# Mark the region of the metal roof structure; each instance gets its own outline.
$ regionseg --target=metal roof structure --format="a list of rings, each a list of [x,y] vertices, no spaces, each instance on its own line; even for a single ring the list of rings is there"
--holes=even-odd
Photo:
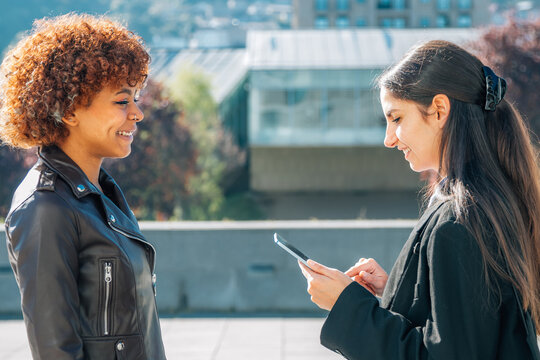
[[[411,46],[419,42],[434,39],[442,39],[462,44],[472,40],[479,34],[477,29],[446,29],[352,29],[340,30],[336,29],[324,30],[255,30],[247,33],[247,49],[188,49],[177,51],[158,49],[152,51],[151,77],[163,81],[172,78],[179,69],[188,64],[200,69],[211,77],[213,98],[220,104],[238,85],[250,70],[343,69],[382,69],[399,60]]]
[[[472,40],[478,35],[478,30],[456,28],[434,29],[374,29],[287,30],[267,31],[250,31],[247,36],[247,59],[250,69],[256,70],[317,69],[363,69],[384,68],[399,60],[410,47],[422,41],[440,39],[462,44]]]
[[[173,56],[169,53],[165,51],[156,51],[152,53],[151,77],[161,81],[166,81],[174,76],[183,67],[188,66],[192,66],[204,72],[210,77],[212,90],[212,96],[217,103],[221,103],[234,89],[247,74],[248,67],[246,61],[246,49],[187,49],[179,52]]]

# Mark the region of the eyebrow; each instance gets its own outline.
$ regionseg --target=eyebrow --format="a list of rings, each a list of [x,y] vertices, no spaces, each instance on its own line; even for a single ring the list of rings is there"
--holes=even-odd
[[[388,117],[391,117],[392,113],[400,110],[398,109],[394,108],[389,110],[384,114]]]
[[[124,94],[131,95],[132,93],[132,91],[130,89],[124,88],[122,89],[115,94],[115,95]]]

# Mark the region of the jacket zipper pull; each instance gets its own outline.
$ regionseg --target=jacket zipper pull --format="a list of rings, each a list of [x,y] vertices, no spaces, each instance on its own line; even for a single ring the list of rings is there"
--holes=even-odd
[[[111,292],[112,274],[112,265],[110,262],[106,262],[105,265],[104,279],[105,281],[105,296],[104,319],[104,335],[109,335],[109,321],[108,312]]]

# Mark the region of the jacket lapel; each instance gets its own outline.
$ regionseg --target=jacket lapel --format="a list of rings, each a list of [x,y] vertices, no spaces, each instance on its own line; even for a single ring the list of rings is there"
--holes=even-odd
[[[421,239],[424,230],[432,215],[438,210],[442,203],[438,203],[428,207],[412,231],[408,239],[402,249],[393,267],[388,279],[381,301],[381,306],[388,309],[393,305],[395,295],[403,277],[406,269],[414,252],[414,248]]]

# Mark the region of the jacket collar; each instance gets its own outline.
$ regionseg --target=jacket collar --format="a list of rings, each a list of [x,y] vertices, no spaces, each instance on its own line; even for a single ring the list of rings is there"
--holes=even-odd
[[[61,177],[71,188],[77,199],[92,193],[98,194],[100,193],[94,184],[92,184],[86,175],[74,161],[62,151],[59,147],[54,145],[50,146],[39,148],[38,153],[39,158],[49,167]],[[103,171],[101,168],[100,173],[100,180],[104,171]],[[105,176],[110,177],[107,173]]]
[[[57,146],[41,147],[38,151],[39,158],[55,173],[59,176],[68,184],[76,198],[81,198],[90,194],[97,194],[103,204],[108,221],[112,222],[111,226],[115,227],[138,238],[143,238],[137,225],[137,220],[131,211],[127,202],[121,190],[114,180],[104,169],[100,168],[99,180],[104,192],[109,196],[104,196],[88,178],[75,162]],[[42,176],[41,181],[50,177]],[[115,211],[119,208],[120,212]]]

